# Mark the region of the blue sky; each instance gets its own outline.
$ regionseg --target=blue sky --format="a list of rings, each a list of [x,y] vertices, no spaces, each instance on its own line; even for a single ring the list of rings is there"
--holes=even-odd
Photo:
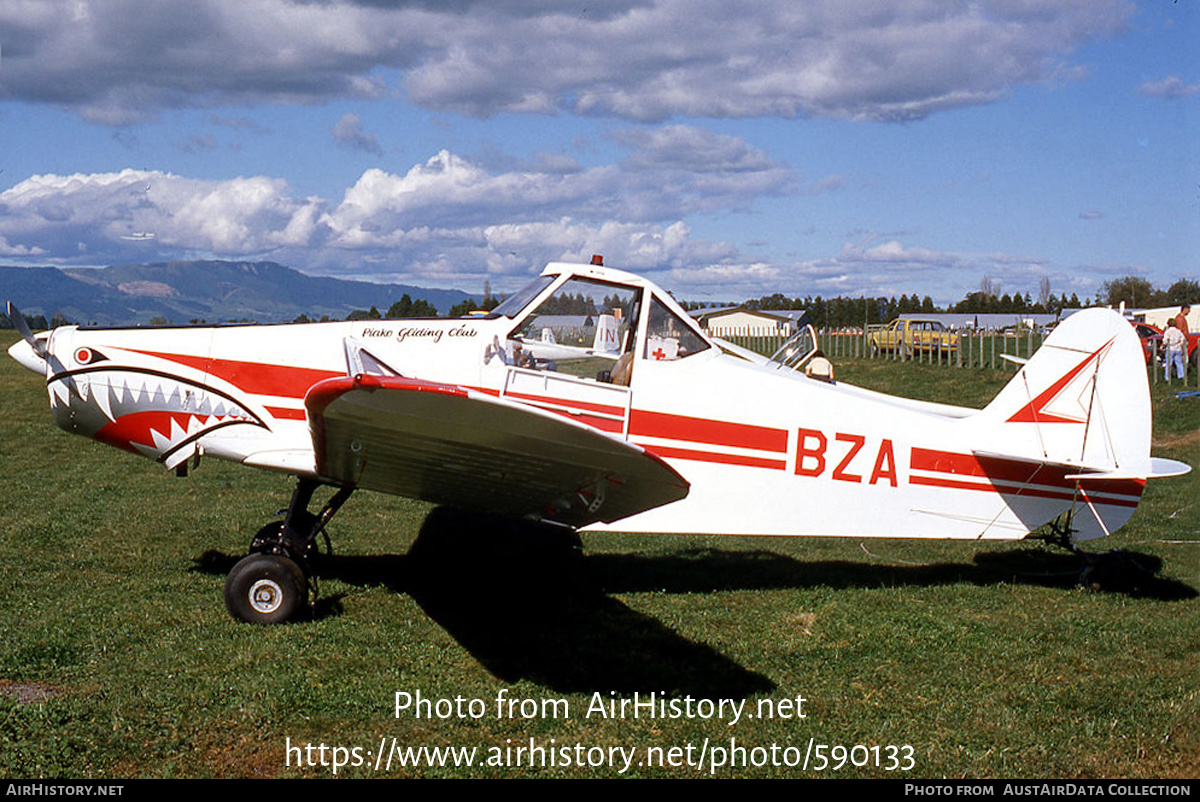
[[[606,263],[646,274],[686,299],[737,300],[766,293],[874,295],[913,292],[951,303],[989,279],[1004,292],[1036,292],[1044,276],[1054,292],[1091,296],[1105,280],[1136,273],[1161,286],[1200,274],[1200,67],[1196,2],[1161,0],[890,0],[764,0],[750,5],[701,0],[516,0],[507,3],[354,1],[30,0],[0,7],[0,263],[79,266],[185,258],[272,259],[311,273],[465,289],[515,289],[547,261],[605,255]]]

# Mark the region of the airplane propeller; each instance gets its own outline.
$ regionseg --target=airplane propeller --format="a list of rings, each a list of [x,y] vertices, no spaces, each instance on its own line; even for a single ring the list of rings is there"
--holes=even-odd
[[[7,304],[7,313],[28,349],[23,349],[22,343],[15,343],[8,351],[9,355],[26,367],[37,372],[47,371],[47,375],[56,375],[66,370],[65,365],[50,351],[49,334],[38,337],[33,334],[25,318],[16,306],[10,300]],[[71,387],[73,392],[78,392],[72,382]]]
[[[48,349],[46,340],[35,338],[25,318],[10,300],[7,304],[7,313],[17,331],[30,346],[35,355],[45,360]]]

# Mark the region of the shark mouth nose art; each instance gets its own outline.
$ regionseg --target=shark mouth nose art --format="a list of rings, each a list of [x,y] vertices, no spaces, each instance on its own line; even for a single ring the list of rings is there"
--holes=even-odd
[[[113,365],[92,348],[89,353],[76,353],[76,363],[98,366],[63,372],[51,377],[48,383],[50,402],[56,422],[62,428],[164,463],[167,468],[173,468],[196,453],[197,441],[202,437],[224,427],[243,424],[265,427],[261,419],[230,396],[200,383],[150,370]]]

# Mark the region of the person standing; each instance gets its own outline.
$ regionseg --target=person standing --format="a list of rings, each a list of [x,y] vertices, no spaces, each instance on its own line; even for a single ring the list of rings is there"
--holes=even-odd
[[[1184,360],[1185,368],[1189,361],[1190,355],[1190,332],[1187,318],[1190,312],[1190,305],[1186,304],[1181,305],[1181,309],[1175,318],[1176,325],[1184,337]]]
[[[1185,379],[1184,355],[1186,351],[1186,337],[1177,324],[1175,318],[1168,321],[1167,328],[1163,336],[1163,341],[1167,351],[1167,357],[1165,365],[1165,380],[1171,382],[1172,366],[1176,366],[1179,379]]]
[[[1176,326],[1186,338],[1190,333],[1187,318],[1190,313],[1190,305],[1183,304],[1180,311],[1174,319]]]

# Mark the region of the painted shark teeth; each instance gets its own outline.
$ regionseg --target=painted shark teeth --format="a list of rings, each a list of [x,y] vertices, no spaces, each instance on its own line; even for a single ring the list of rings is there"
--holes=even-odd
[[[178,448],[181,444],[197,438],[207,430],[234,422],[260,423],[255,416],[236,402],[203,386],[169,376],[126,368],[115,368],[53,377],[48,385],[50,400],[60,424],[72,431],[115,443],[155,458]]]

